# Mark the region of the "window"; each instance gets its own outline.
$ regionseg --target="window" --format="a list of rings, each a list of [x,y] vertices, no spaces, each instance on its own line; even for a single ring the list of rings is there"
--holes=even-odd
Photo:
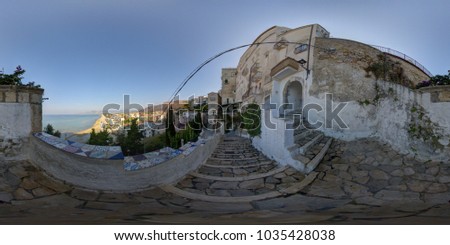
[[[308,45],[306,44],[302,44],[298,46],[297,46],[294,51],[295,55],[296,54],[306,51],[308,49]]]
[[[225,79],[224,82],[224,84],[228,84],[228,79]]]

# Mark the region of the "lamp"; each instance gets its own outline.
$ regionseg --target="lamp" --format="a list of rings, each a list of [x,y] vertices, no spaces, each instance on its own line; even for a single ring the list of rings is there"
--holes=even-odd
[[[306,66],[305,68],[305,64],[308,62],[306,60],[302,59],[301,59],[297,61],[300,65],[300,66],[306,70],[307,71],[307,75],[306,79],[308,79],[308,78],[310,71]]]

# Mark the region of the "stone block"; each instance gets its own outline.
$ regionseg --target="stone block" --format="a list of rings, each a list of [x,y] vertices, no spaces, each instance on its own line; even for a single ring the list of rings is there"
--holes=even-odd
[[[21,103],[29,103],[29,93],[27,93],[19,92],[18,95],[18,102]]]
[[[17,100],[16,93],[14,92],[5,92],[5,102],[17,102]]]

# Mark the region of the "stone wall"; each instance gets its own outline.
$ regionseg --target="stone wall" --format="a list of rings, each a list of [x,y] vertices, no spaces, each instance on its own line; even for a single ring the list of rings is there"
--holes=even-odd
[[[163,184],[169,184],[177,181],[189,172],[194,170],[206,160],[214,150],[219,142],[221,137],[219,134],[208,139],[205,144],[198,147],[189,155],[180,155],[165,162],[155,166],[135,171],[128,171],[124,169],[124,160],[117,160],[95,159],[80,156],[63,151],[52,146],[34,137],[31,137],[31,149],[29,158],[32,163],[46,171],[47,173],[56,178],[77,186],[90,189],[119,192],[129,192],[138,191],[150,187]]]
[[[42,97],[44,89],[35,89],[4,85],[0,85],[0,160],[5,159],[9,160],[23,159],[26,157],[23,151],[27,150],[22,148],[27,144],[30,133],[42,131]]]
[[[450,159],[449,141],[450,131],[450,121],[448,117],[450,113],[450,104],[447,99],[448,90],[443,88],[437,91],[430,88],[422,90],[411,89],[401,85],[386,81],[376,80],[373,76],[369,76],[365,70],[370,63],[374,61],[381,52],[370,46],[349,40],[317,38],[315,53],[312,84],[308,90],[307,102],[319,104],[325,106],[325,95],[330,92],[333,96],[333,103],[343,102],[348,103],[339,115],[349,128],[341,128],[334,124],[332,128],[321,128],[327,135],[348,140],[369,137],[377,137],[382,141],[388,143],[401,152],[414,154],[421,158],[443,160]],[[405,75],[410,79],[420,75],[417,68],[404,69]],[[325,114],[321,112],[312,116],[312,120],[325,121]],[[413,66],[403,61],[402,66]]]

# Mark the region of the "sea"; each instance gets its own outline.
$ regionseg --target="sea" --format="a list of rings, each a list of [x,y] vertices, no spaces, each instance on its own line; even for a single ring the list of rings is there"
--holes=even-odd
[[[43,127],[45,127],[49,124],[51,124],[55,130],[59,130],[62,133],[75,133],[89,128],[93,126],[96,120],[100,118],[100,115],[96,114],[69,115],[67,114],[63,115],[47,114],[43,114]]]

